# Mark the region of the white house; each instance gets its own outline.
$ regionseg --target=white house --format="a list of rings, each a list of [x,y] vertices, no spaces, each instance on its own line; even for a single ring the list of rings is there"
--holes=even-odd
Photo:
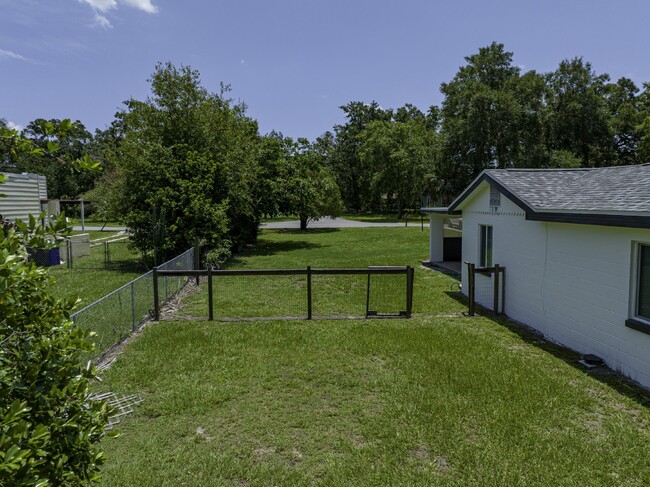
[[[577,169],[532,169],[486,170],[447,208],[423,208],[430,213],[431,225],[430,255],[433,262],[442,259],[442,220],[450,214],[463,215],[462,259],[487,268],[497,263],[506,268],[505,313],[511,318],[537,329],[550,339],[585,354],[590,352],[603,358],[608,366],[650,388],[650,164],[632,166]],[[467,293],[468,271],[465,265],[462,269],[463,292]]]

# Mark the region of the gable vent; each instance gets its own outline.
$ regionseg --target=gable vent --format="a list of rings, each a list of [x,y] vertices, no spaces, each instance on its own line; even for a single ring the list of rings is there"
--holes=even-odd
[[[497,188],[494,185],[490,185],[490,207],[500,207],[500,198],[501,194]]]

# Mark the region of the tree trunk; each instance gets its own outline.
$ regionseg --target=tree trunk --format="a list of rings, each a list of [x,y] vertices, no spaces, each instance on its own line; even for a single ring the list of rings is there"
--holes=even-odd
[[[307,229],[308,219],[308,217],[304,216],[300,216],[300,230],[304,230],[303,231]]]

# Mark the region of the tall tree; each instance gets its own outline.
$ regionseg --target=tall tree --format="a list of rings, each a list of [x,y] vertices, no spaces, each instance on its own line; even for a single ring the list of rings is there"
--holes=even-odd
[[[609,116],[605,94],[609,78],[607,74],[597,75],[590,64],[581,58],[562,61],[557,69],[546,76],[549,87],[547,129],[549,149],[569,151],[578,157],[583,167],[590,167],[611,165],[615,157],[613,139],[609,124]]]
[[[377,102],[373,101],[372,103],[351,102],[344,106],[340,107],[344,112],[347,119],[346,124],[334,126],[336,145],[328,163],[332,169],[337,183],[340,189],[344,204],[348,210],[357,212],[369,209],[377,201],[372,200],[370,187],[372,176],[372,169],[362,161],[359,152],[362,132],[370,122],[391,120],[391,113],[381,108]]]
[[[361,134],[361,145],[359,151],[361,160],[372,169],[371,188],[374,194],[388,205],[396,206],[399,218],[405,209],[413,209],[420,206],[422,194],[430,181],[435,178],[435,168],[438,143],[438,135],[435,130],[435,124],[428,123],[427,118],[423,113],[411,105],[406,105],[395,112],[393,121],[371,121]]]
[[[441,129],[444,139],[443,158],[446,162],[440,174],[444,179],[443,187],[447,198],[457,193],[474,177],[484,169],[513,167],[520,153],[521,130],[520,121],[522,110],[518,89],[520,69],[512,64],[512,53],[505,50],[503,44],[494,43],[481,49],[477,54],[466,57],[467,64],[461,67],[450,83],[442,83],[441,90],[445,96],[441,111],[443,119]]]
[[[196,238],[204,239],[208,247],[217,246],[220,239],[228,237],[236,247],[255,239],[259,216],[253,191],[258,174],[258,151],[259,139],[256,122],[245,115],[246,107],[227,98],[228,87],[223,85],[219,93],[210,93],[201,85],[199,73],[189,67],[178,68],[170,63],[157,65],[151,79],[151,95],[144,101],[130,99],[125,102],[125,109],[117,114],[123,137],[116,162],[120,182],[116,185],[123,199],[121,207],[128,209],[124,220],[133,232],[132,239],[137,247],[146,252],[154,251],[159,260],[190,246]]]

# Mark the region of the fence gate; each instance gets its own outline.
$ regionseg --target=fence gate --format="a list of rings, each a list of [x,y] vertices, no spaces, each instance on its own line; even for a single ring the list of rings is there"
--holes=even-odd
[[[204,318],[207,310],[208,320],[281,319],[293,318],[306,319],[360,318],[379,317],[410,317],[412,312],[414,270],[411,266],[379,267],[335,269],[316,269],[309,267],[302,269],[211,270],[162,270],[154,267],[154,316],[157,321],[160,317],[159,299],[155,297],[161,293],[159,278],[170,276],[206,277],[207,282],[198,295],[191,298],[192,303],[183,309],[183,313],[192,313],[187,318]]]
[[[476,267],[474,263],[466,262],[468,272],[468,315],[474,316],[476,304],[481,305],[497,314],[504,314],[505,306],[505,268],[498,265],[491,267]]]

